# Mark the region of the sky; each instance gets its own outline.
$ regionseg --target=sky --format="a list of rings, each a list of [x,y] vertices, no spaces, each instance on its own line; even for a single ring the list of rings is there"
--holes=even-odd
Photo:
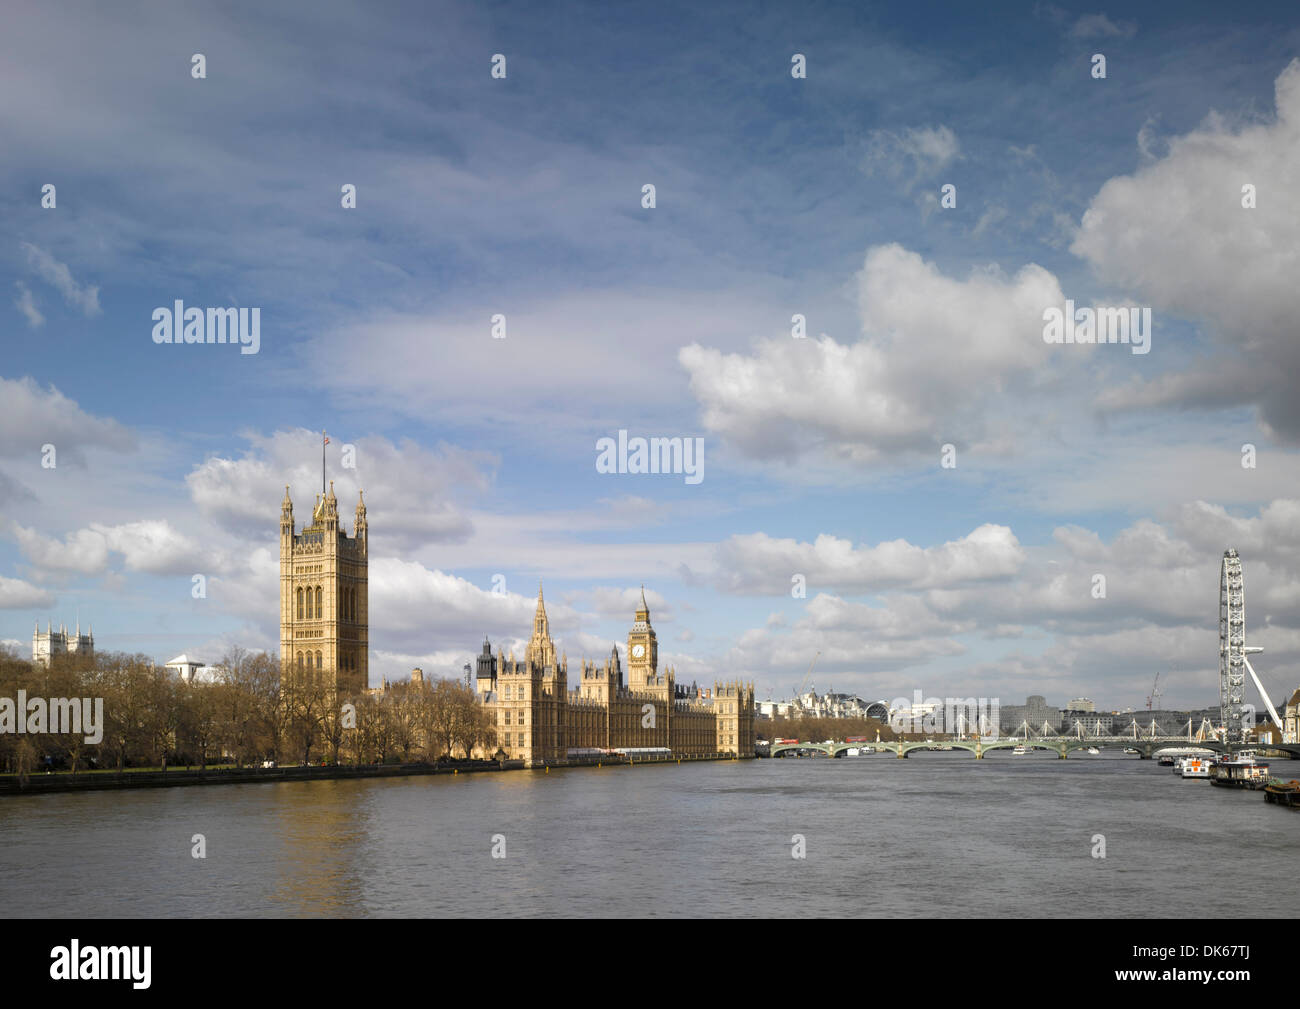
[[[1218,703],[1218,567],[1229,546],[1244,560],[1248,641],[1265,649],[1254,664],[1274,700],[1300,685],[1300,284],[1300,16],[1291,5],[1143,4],[793,4],[419,3],[6,4],[0,38],[0,639],[27,653],[34,622],[93,625],[97,649],[216,662],[230,646],[278,651],[278,507],[288,484],[300,524],[321,485],[321,443],[348,528],[360,488],[369,510],[370,678],[458,674],[483,641],[522,650],[541,581],[557,646],[575,663],[623,646],[643,584],[665,664],[683,681],[752,680],[760,698],[789,696],[801,682],[869,697],[1093,698],[1101,709],[1143,708],[1158,673],[1164,708]],[[258,347],[155,342],[155,311],[183,305],[258,310]],[[1149,345],[1047,342],[1044,311],[1074,305],[1150,311]],[[599,471],[598,442],[626,437],[701,439],[703,476]]]

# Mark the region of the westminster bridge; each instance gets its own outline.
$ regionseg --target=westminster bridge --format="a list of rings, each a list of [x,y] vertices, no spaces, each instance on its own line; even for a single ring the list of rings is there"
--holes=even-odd
[[[1051,736],[1025,739],[1012,738],[989,741],[979,739],[963,740],[882,741],[870,742],[784,743],[771,746],[768,756],[775,758],[792,751],[817,751],[829,757],[840,757],[850,749],[891,751],[901,760],[915,750],[963,750],[973,753],[976,759],[981,759],[990,751],[1020,747],[1055,752],[1060,759],[1066,759],[1071,752],[1101,746],[1113,748],[1125,747],[1136,751],[1141,759],[1152,759],[1159,751],[1168,750],[1228,752],[1228,748],[1223,742],[1176,736],[1163,736],[1139,738],[1128,736],[1099,737]],[[1289,753],[1292,759],[1300,758],[1300,744],[1281,744],[1269,743],[1256,745],[1253,749],[1271,752],[1278,751]]]

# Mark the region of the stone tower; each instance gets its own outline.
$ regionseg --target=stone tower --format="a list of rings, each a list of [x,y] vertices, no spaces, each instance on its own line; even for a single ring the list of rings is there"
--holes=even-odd
[[[642,586],[641,601],[635,613],[635,620],[629,632],[627,641],[628,669],[628,687],[634,690],[645,690],[659,685],[658,668],[657,637],[651,624],[649,611]]]
[[[35,623],[32,648],[32,662],[48,667],[55,657],[71,654],[94,656],[93,626],[86,635],[81,633],[78,620],[75,632],[70,636],[63,624],[57,632],[52,629],[52,622],[47,621],[47,631],[43,633],[39,631],[39,623]]]
[[[353,536],[349,537],[340,524],[332,481],[327,494],[318,495],[310,523],[297,534],[288,485],[282,505],[280,532],[281,618],[281,649],[282,679],[288,683],[301,676],[324,681],[345,696],[359,696],[368,686],[368,527],[363,496],[359,496]]]

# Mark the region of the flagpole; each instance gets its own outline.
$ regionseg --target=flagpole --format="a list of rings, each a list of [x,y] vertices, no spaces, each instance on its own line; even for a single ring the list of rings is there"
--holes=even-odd
[[[325,448],[327,441],[326,432],[322,429],[322,497],[324,496],[326,488],[326,463]]]

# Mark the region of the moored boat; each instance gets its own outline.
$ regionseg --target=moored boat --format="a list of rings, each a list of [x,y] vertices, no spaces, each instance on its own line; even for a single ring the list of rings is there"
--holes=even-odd
[[[1204,757],[1189,756],[1182,760],[1179,772],[1184,779],[1191,778],[1207,778],[1211,777],[1212,762]]]
[[[1239,756],[1235,758],[1220,760],[1214,765],[1211,780],[1212,784],[1230,787],[1257,789],[1265,787],[1269,780],[1269,765],[1252,757]]]
[[[1294,779],[1288,782],[1283,782],[1278,779],[1273,779],[1264,787],[1266,802],[1287,806],[1293,809],[1300,809],[1300,781]]]

